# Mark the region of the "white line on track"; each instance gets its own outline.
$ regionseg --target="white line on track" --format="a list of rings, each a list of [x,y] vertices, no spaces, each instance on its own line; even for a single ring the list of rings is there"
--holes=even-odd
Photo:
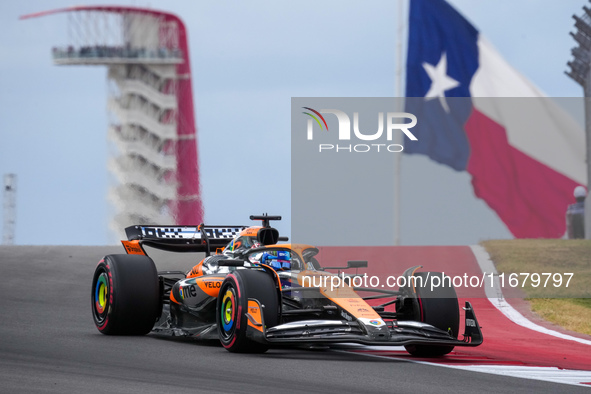
[[[401,361],[411,362],[421,364],[450,368],[490,374],[543,381],[580,386],[585,387],[590,387],[591,379],[591,371],[573,370],[562,369],[555,367],[520,366],[510,365],[455,365],[422,361],[399,357],[391,356],[379,355],[361,352],[353,352],[356,354],[371,357]],[[352,351],[342,350],[335,350],[337,351],[350,353]],[[386,349],[377,347],[373,350],[384,350]]]
[[[498,273],[489,255],[483,247],[479,245],[472,245],[471,248],[482,271],[487,274],[494,273],[494,278],[493,283],[495,287],[485,286],[486,295],[490,302],[510,320],[519,325],[524,327],[541,333],[591,346],[591,341],[555,331],[539,325],[529,320],[515,309],[504,299],[498,277]]]

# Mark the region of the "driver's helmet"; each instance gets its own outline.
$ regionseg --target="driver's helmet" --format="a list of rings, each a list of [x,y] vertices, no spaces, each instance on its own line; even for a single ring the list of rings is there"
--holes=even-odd
[[[276,255],[268,252],[264,252],[261,259],[261,263],[266,264],[270,266],[276,270],[287,270],[291,269],[291,257],[290,252],[286,251],[277,251]]]

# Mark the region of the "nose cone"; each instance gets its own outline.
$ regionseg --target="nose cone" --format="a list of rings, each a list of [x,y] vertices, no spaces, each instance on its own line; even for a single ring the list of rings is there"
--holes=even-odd
[[[369,336],[372,340],[379,341],[388,341],[390,338],[390,331],[386,323],[381,319],[369,319],[359,318],[358,320],[363,324]]]

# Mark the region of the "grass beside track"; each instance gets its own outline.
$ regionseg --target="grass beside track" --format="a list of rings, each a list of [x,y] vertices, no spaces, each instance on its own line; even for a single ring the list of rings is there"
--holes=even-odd
[[[533,311],[546,320],[570,330],[591,335],[591,240],[522,239],[518,240],[494,240],[481,242],[494,261],[498,274],[505,273],[506,280],[509,274],[536,273],[540,275],[543,283],[545,279],[543,273],[558,273],[562,274],[572,272],[573,276],[567,289],[564,281],[560,287],[555,287],[551,277],[546,287],[540,286],[535,287],[530,279],[524,282],[525,275],[519,276],[519,287],[527,296]],[[504,287],[508,286],[507,279]]]

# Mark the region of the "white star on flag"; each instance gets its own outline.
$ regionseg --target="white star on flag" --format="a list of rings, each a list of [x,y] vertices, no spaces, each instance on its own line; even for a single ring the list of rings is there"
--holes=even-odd
[[[447,75],[447,62],[446,53],[443,52],[440,60],[436,66],[423,62],[422,64],[425,70],[432,81],[431,86],[425,97],[428,100],[438,97],[445,111],[449,113],[450,111],[445,98],[445,91],[452,89],[459,86],[459,82]]]

